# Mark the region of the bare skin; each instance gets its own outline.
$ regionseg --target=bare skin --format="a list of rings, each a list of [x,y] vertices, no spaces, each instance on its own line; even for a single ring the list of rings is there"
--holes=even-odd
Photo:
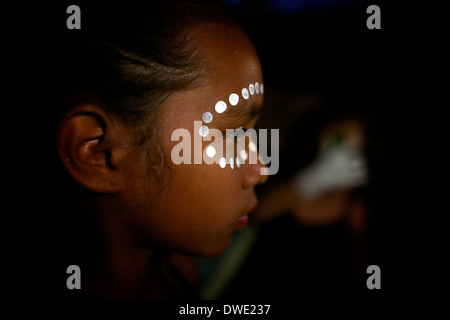
[[[104,240],[104,249],[99,263],[92,274],[86,276],[86,290],[93,297],[124,298],[166,298],[177,288],[176,280],[163,268],[152,261],[156,252],[170,253],[169,258],[174,264],[184,266],[185,276],[193,282],[196,278],[195,261],[191,256],[214,256],[223,251],[228,245],[236,228],[236,220],[246,215],[257,206],[257,200],[253,188],[265,178],[260,175],[261,164],[246,164],[232,170],[214,165],[173,164],[170,159],[171,150],[177,142],[171,141],[171,133],[178,128],[186,128],[194,137],[193,120],[199,120],[205,111],[213,112],[214,104],[220,100],[227,101],[229,94],[239,91],[251,83],[262,82],[262,74],[259,59],[252,44],[240,29],[211,23],[196,26],[192,31],[196,34],[201,50],[205,54],[207,69],[201,85],[192,90],[173,93],[160,107],[163,115],[159,120],[159,141],[165,159],[163,177],[167,177],[162,185],[143,152],[138,151],[133,145],[133,130],[96,104],[84,104],[76,106],[64,118],[60,125],[57,142],[60,156],[70,174],[80,185],[102,196],[79,199],[90,214],[94,215],[100,225]],[[263,101],[262,95],[253,95],[246,101],[242,100],[236,107],[238,112],[215,115],[213,125],[220,130],[242,126],[249,128],[255,126]],[[172,286],[173,291],[165,289]],[[203,142],[203,148],[209,143]]]

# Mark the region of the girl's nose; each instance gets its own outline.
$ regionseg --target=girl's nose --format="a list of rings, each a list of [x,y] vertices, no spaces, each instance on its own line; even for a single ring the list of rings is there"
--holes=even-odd
[[[243,176],[242,185],[245,188],[251,188],[259,184],[265,183],[267,181],[268,177],[268,169],[260,160],[258,156],[258,160],[256,164],[252,164],[250,163],[246,165],[245,171]]]

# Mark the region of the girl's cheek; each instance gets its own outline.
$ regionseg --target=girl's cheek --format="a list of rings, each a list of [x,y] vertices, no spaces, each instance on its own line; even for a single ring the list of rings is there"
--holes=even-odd
[[[244,138],[242,135],[236,134],[233,130],[229,130],[228,134],[217,136],[213,142],[208,142],[204,147],[204,159],[207,164],[212,165],[217,165],[223,169],[227,168],[232,170],[236,170],[240,169],[242,165],[250,163],[257,163],[258,159],[258,152],[255,141],[254,135],[249,135]]]
[[[227,135],[223,135],[221,131],[217,130],[218,131],[211,135],[215,137],[213,139],[210,135],[208,140],[213,140],[211,141],[204,141],[203,146],[204,146],[203,157],[204,162],[209,165],[213,166],[217,166],[218,168],[225,169],[227,168],[233,170],[240,166],[240,161],[236,161],[235,144],[233,139]],[[210,130],[210,134],[213,130]]]

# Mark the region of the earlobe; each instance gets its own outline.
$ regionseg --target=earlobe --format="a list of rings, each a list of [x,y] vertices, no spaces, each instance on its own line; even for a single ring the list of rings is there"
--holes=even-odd
[[[115,166],[111,161],[111,150],[109,146],[112,142],[107,140],[106,133],[110,130],[114,130],[114,125],[103,112],[100,108],[92,105],[83,105],[75,108],[63,118],[59,127],[57,138],[57,146],[60,157],[69,173],[79,184],[92,191],[102,193],[114,193],[120,191],[120,186],[118,174]]]

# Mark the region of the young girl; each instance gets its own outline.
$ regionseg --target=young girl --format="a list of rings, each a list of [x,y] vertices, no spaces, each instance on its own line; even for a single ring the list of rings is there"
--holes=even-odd
[[[60,71],[57,103],[56,144],[58,162],[60,166],[58,199],[64,210],[58,210],[59,219],[72,222],[60,230],[62,234],[70,234],[71,244],[67,240],[62,261],[79,266],[81,271],[81,296],[92,298],[167,298],[196,297],[186,272],[192,264],[188,257],[209,257],[219,254],[228,246],[234,231],[245,227],[249,213],[258,205],[253,187],[267,179],[261,173],[262,164],[245,161],[254,149],[247,145],[243,154],[225,157],[227,136],[226,129],[253,128],[263,103],[263,81],[259,59],[251,42],[241,29],[215,1],[173,0],[134,5],[128,2],[119,7],[110,3],[95,8],[87,5],[81,5],[81,30],[68,30],[60,41],[61,64],[54,67]],[[191,149],[174,152],[181,139],[175,132],[189,133]],[[190,150],[192,158],[190,163],[174,161],[174,156],[185,156]],[[214,128],[223,133],[223,140],[210,138]],[[201,164],[194,163],[194,154],[200,149],[203,154]],[[201,129],[195,126],[195,121],[201,121]]]

